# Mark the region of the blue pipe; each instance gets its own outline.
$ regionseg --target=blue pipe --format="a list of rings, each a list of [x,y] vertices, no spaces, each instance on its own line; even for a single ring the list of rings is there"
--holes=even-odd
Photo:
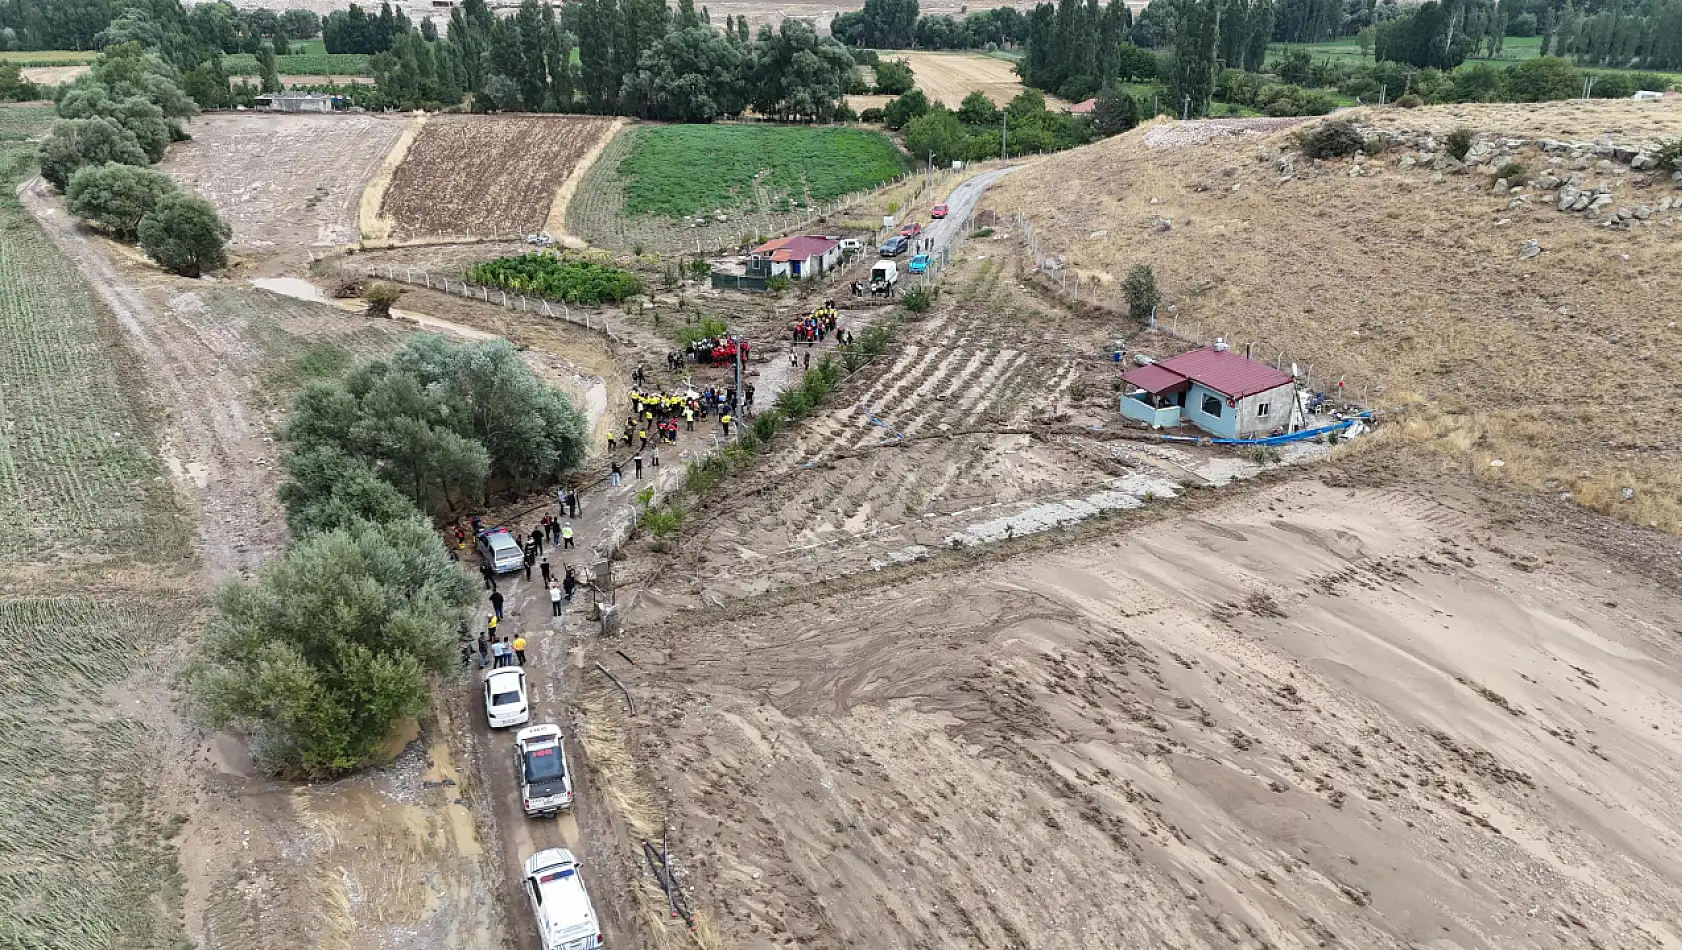
[[[1372,417],[1371,411],[1364,411],[1357,416],[1328,425],[1306,430],[1261,438],[1247,439],[1234,439],[1188,436],[1159,435],[1158,438],[1165,441],[1222,445],[1237,445],[1262,446],[1286,444],[1311,439],[1326,433],[1346,429],[1357,422],[1370,421]]]

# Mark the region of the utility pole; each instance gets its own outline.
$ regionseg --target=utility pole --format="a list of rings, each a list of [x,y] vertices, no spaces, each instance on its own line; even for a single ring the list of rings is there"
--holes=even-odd
[[[1592,92],[1592,88],[1595,82],[1598,77],[1592,75],[1585,77],[1583,89],[1583,98],[1585,101],[1589,99]]]
[[[1189,94],[1183,95],[1182,117],[1182,121],[1189,119],[1189,110],[1191,102],[1191,98]]]
[[[1003,124],[1001,132],[1001,160],[1008,158],[1008,111],[1003,112]]]

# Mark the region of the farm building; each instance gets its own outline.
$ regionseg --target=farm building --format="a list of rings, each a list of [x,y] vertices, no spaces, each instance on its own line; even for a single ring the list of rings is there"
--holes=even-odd
[[[255,107],[272,111],[295,112],[328,113],[337,109],[339,97],[324,94],[304,93],[273,93],[257,96],[254,100]]]
[[[1294,428],[1301,420],[1295,382],[1289,374],[1231,351],[1222,342],[1168,359],[1132,369],[1123,375],[1123,381],[1133,390],[1119,398],[1122,416],[1162,428],[1189,422],[1219,438],[1252,438]]]
[[[1095,112],[1096,106],[1096,99],[1095,96],[1069,106],[1067,111],[1072,115],[1083,116],[1090,116]]]
[[[841,258],[841,245],[838,239],[812,235],[804,235],[772,240],[751,250],[747,268],[747,276],[763,278],[786,275],[794,279],[802,279],[816,275],[835,266]]]

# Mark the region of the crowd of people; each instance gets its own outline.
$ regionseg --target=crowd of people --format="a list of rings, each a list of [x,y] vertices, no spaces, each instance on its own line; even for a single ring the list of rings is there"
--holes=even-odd
[[[577,568],[563,562],[558,573],[546,554],[575,550],[576,535],[571,520],[580,516],[581,497],[577,490],[562,488],[556,494],[557,514],[544,513],[527,533],[520,529],[486,526],[479,515],[473,515],[466,522],[458,521],[449,529],[457,549],[451,556],[458,561],[470,538],[477,539],[494,532],[506,531],[520,546],[524,579],[530,582],[536,569],[549,596],[552,617],[560,617],[578,589],[585,584]],[[498,628],[504,620],[504,597],[496,568],[481,549],[479,570],[487,591],[490,609],[485,628],[472,639],[464,627],[461,645],[463,667],[471,666],[476,654],[479,668],[524,665],[526,641],[523,635],[499,635]]]

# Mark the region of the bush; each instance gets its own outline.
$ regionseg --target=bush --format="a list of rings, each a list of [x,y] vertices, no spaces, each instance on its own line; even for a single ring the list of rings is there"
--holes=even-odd
[[[878,107],[871,107],[864,109],[859,115],[860,122],[871,124],[882,124],[884,121],[884,112],[882,108]]]
[[[1375,157],[1386,153],[1390,147],[1390,142],[1388,136],[1380,134],[1368,138],[1363,146],[1364,153],[1370,157]]]
[[[1445,137],[1444,144],[1445,151],[1457,161],[1463,161],[1471,149],[1475,133],[1471,129],[1464,127],[1458,127],[1453,130]]]
[[[1132,266],[1123,282],[1122,291],[1128,303],[1129,315],[1135,319],[1143,321],[1148,319],[1160,301],[1161,296],[1152,268],[1147,265],[1140,264]]]
[[[392,306],[399,300],[400,292],[395,286],[383,283],[374,283],[364,291],[363,298],[368,304],[367,314],[372,317],[389,318]]]
[[[42,177],[62,191],[75,171],[84,166],[111,163],[139,166],[149,165],[147,157],[133,133],[107,117],[55,121],[49,135],[41,145],[39,159]]]
[[[1311,158],[1323,159],[1347,156],[1363,149],[1365,145],[1365,137],[1350,120],[1335,120],[1323,123],[1303,133],[1299,139],[1303,154]]]
[[[606,302],[618,303],[643,291],[643,284],[634,274],[612,266],[582,259],[570,259],[561,255],[540,252],[497,259],[477,264],[468,269],[467,278],[472,282],[513,292],[561,300],[569,303],[596,305]]]
[[[898,96],[910,90],[915,82],[913,72],[907,60],[880,61],[875,67],[875,93],[879,95],[889,95]]]
[[[98,166],[83,166],[73,173],[65,189],[68,211],[122,240],[133,242],[137,237],[141,221],[165,198],[178,193],[175,183],[165,175],[151,169],[108,162]]]
[[[1674,172],[1682,172],[1682,139],[1674,139],[1662,144],[1654,156],[1658,163],[1658,167]]]
[[[792,284],[792,280],[790,276],[786,274],[778,274],[767,279],[767,290],[774,294],[779,294],[789,289]]]
[[[185,277],[197,277],[206,271],[219,269],[226,264],[225,244],[231,236],[231,229],[219,217],[209,203],[193,195],[178,192],[162,198],[138,226],[139,244],[154,261],[167,270]]]
[[[292,777],[331,777],[367,763],[401,719],[421,714],[428,707],[430,677],[444,675],[455,665],[455,638],[477,596],[470,579],[450,561],[436,533],[423,520],[413,517],[385,525],[364,521],[302,540],[283,558],[268,563],[252,583],[236,581],[221,589],[215,599],[219,621],[208,625],[200,647],[202,659],[188,671],[191,700],[212,727],[251,731],[254,757],[267,769]]]
[[[930,287],[916,289],[904,295],[902,302],[906,309],[912,313],[923,314],[931,310],[938,294],[938,289]]]
[[[1423,105],[1423,100],[1416,94],[1410,92],[1399,97],[1395,100],[1394,105],[1401,108],[1408,109],[1412,109],[1417,108]]]
[[[1528,182],[1531,177],[1531,170],[1525,163],[1513,161],[1503,164],[1496,172],[1496,178],[1501,179],[1506,179],[1509,185],[1514,186]]]
[[[679,326],[672,332],[677,345],[685,348],[698,340],[718,337],[727,333],[727,325],[722,319],[714,317],[705,317],[698,323],[690,323]]]
[[[977,239],[989,237],[994,233],[994,229],[990,227],[983,227],[971,232],[968,237],[972,239]]]

